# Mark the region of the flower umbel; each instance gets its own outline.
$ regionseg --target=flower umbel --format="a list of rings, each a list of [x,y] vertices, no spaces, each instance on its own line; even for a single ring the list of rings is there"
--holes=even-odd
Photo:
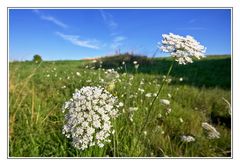
[[[79,149],[83,150],[91,146],[96,145],[103,148],[105,142],[110,142],[109,136],[112,132],[112,128],[111,119],[117,118],[119,110],[118,108],[123,105],[118,102],[117,98],[112,95],[107,91],[100,87],[93,87],[87,86],[78,90],[76,89],[71,99],[65,103],[63,107],[63,111],[68,110],[65,116],[66,123],[63,127],[63,133],[67,138],[71,138],[73,146]]]
[[[203,46],[196,40],[191,36],[187,35],[186,37],[173,34],[174,33],[170,33],[168,34],[164,34],[162,35],[163,39],[161,43],[158,43],[159,46],[158,47],[164,52],[170,53],[171,56],[180,64],[184,64],[184,65],[188,63],[193,63],[192,57],[199,59],[203,57],[206,50],[206,47]]]
[[[188,142],[194,142],[195,140],[195,138],[191,136],[182,135],[184,136],[181,136],[181,140],[184,142],[190,143]]]

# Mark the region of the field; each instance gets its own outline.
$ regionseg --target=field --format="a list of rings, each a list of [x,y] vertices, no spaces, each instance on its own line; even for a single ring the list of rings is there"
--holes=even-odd
[[[159,88],[162,84],[171,62],[171,58],[157,58],[151,59],[139,57],[120,56],[103,58],[102,63],[84,60],[80,61],[44,61],[40,63],[28,62],[9,62],[9,157],[16,157],[231,157],[231,112],[229,106],[231,102],[231,57],[227,55],[223,56],[211,56],[187,65],[179,65],[175,63],[170,74],[170,78],[164,86],[150,113],[148,111],[150,105]],[[102,148],[93,146],[85,150],[78,150],[72,146],[71,141],[62,134],[62,129],[65,122],[62,110],[64,103],[70,99],[75,90],[84,86],[102,86],[119,99],[124,105],[120,110],[120,114],[113,122],[114,134],[110,136],[111,141]],[[210,139],[207,132],[201,125],[205,122],[212,124],[220,134],[220,138]],[[181,140],[184,135],[193,137],[196,141],[188,142]],[[171,102],[168,106],[161,104],[160,99],[166,99]],[[107,68],[113,68],[119,72],[107,73]],[[133,65],[134,60],[138,62],[139,68]],[[145,126],[146,118],[148,116],[148,122]],[[122,61],[127,62],[123,66]]]

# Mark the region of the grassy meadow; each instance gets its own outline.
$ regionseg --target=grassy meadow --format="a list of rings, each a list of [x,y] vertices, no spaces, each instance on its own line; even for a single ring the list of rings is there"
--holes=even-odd
[[[28,62],[9,62],[9,157],[16,157],[231,157],[231,116],[227,101],[231,103],[231,57],[227,55],[221,56],[210,56],[186,65],[179,65],[175,63],[170,74],[170,79],[157,99],[149,115],[149,124],[143,129],[149,106],[162,83],[171,63],[171,58],[150,58],[126,55],[107,57],[102,59],[102,64],[98,61],[94,63],[90,60],[68,61],[44,61],[40,63]],[[101,148],[94,146],[83,151],[76,149],[71,145],[71,140],[62,135],[62,128],[64,124],[64,115],[61,110],[64,103],[70,99],[75,89],[79,89],[84,86],[102,86],[121,101],[124,105],[118,118],[114,119],[113,126],[116,132],[111,137],[112,141]],[[203,121],[213,125],[220,134],[220,139],[209,139],[206,132],[202,127]],[[184,135],[190,135],[196,139],[192,142],[185,142],[180,139]],[[110,75],[105,72],[113,67],[119,75]],[[170,105],[166,107],[160,103],[160,99],[166,99],[170,101]],[[137,61],[139,65],[138,69],[134,67],[133,61]],[[134,112],[129,108],[135,108]]]

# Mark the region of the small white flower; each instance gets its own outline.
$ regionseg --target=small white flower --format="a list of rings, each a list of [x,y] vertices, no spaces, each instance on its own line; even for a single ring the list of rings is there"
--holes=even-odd
[[[171,113],[172,109],[171,108],[167,108],[166,113],[169,114]]]
[[[135,69],[138,69],[139,68],[139,64],[135,64],[137,65],[134,65]]]
[[[129,110],[130,112],[134,112],[138,110],[138,107],[130,107]]]
[[[80,76],[80,73],[78,72],[75,73],[77,74],[75,75]]]
[[[160,112],[157,117],[160,118],[162,118],[162,114]]]
[[[121,102],[119,102],[119,107],[123,107],[124,104]]]
[[[170,99],[172,97],[170,93],[167,94]]]
[[[191,136],[187,136],[183,135],[182,137],[181,135],[181,140],[184,142],[190,143],[188,142],[194,142],[195,140],[195,138]]]
[[[50,77],[49,73],[48,75],[47,73],[47,77]]]
[[[182,76],[180,79],[179,77],[179,81],[182,82],[183,80]]]
[[[147,135],[147,131],[145,131],[143,132],[145,136]]]
[[[138,62],[137,61],[133,61],[133,63],[135,66]]]
[[[166,99],[160,99],[160,103],[164,105],[170,105],[170,101]]]
[[[65,85],[60,88],[64,89],[66,88],[66,87]]]
[[[184,122],[182,118],[179,118],[179,120],[182,124]]]
[[[145,96],[149,98],[153,96],[152,95],[151,93],[147,93]]]
[[[138,88],[138,92],[139,90],[142,94],[144,91],[144,89]]]
[[[123,60],[122,65],[125,65],[125,61],[124,62]]]

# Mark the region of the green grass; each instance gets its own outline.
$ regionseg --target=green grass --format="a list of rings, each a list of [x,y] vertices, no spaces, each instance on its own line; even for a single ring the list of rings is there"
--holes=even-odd
[[[223,101],[223,97],[231,103],[231,60],[230,56],[212,56],[185,66],[181,66],[175,65],[171,74],[172,81],[169,85],[165,86],[152,110],[150,114],[150,122],[145,129],[147,136],[140,130],[145,120],[149,106],[153,98],[146,98],[145,93],[156,93],[159,87],[162,83],[162,77],[168,70],[170,63],[169,58],[157,58],[149,61],[139,60],[140,65],[137,72],[131,64],[131,61],[127,61],[127,74],[124,74],[124,68],[118,70],[120,74],[120,78],[116,81],[114,89],[109,92],[118,97],[120,101],[124,103],[124,110],[115,122],[115,147],[112,135],[112,142],[108,144],[103,148],[93,147],[84,151],[77,150],[71,145],[71,141],[62,134],[62,128],[64,124],[64,115],[61,111],[64,102],[70,99],[75,89],[79,89],[84,86],[102,86],[108,89],[108,84],[106,75],[102,69],[94,69],[86,68],[86,65],[91,66],[88,61],[67,61],[43,62],[39,65],[31,62],[11,62],[9,65],[9,79],[10,83],[9,88],[9,156],[14,157],[64,157],[68,156],[75,157],[89,157],[93,156],[98,157],[162,157],[166,156],[173,157],[227,157],[231,156],[231,117],[228,113],[228,105]],[[211,124],[220,132],[221,136],[219,139],[209,140],[201,125],[202,122],[207,122]],[[166,116],[166,108],[158,102],[160,98],[168,98],[171,102],[171,113]],[[110,58],[111,63],[103,60],[103,68],[113,67],[118,68],[122,59],[117,61]],[[197,141],[189,143],[183,143],[179,137],[183,135],[193,135]],[[129,107],[138,107],[138,109],[134,114],[132,122],[129,118]],[[145,91],[142,95],[138,88],[143,88]],[[170,100],[167,96],[168,92],[173,96]],[[180,77],[183,77],[183,82],[178,81]],[[79,72],[82,76],[77,76],[75,72]],[[181,117],[184,122],[179,122]],[[105,82],[99,80],[104,78]],[[139,84],[142,80],[144,84]],[[162,117],[158,118],[161,113]]]

